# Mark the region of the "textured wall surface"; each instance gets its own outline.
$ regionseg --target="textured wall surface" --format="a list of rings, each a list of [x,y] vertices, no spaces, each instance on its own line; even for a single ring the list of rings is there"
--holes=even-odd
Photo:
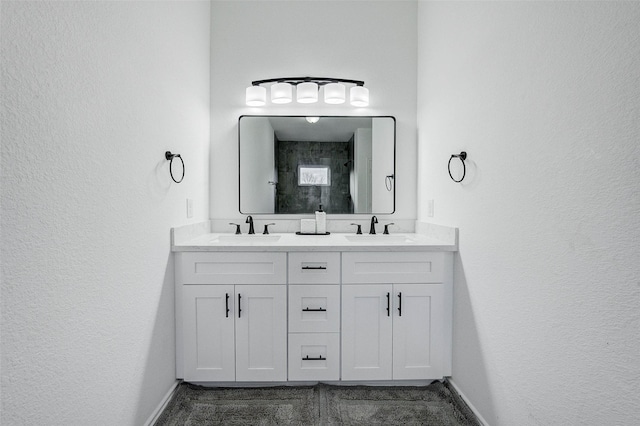
[[[171,262],[169,227],[208,219],[209,97],[209,2],[1,2],[2,189],[1,378],[2,398],[1,425],[139,425],[145,422],[174,382],[173,268]],[[182,153],[187,167],[183,184],[177,185],[170,181],[164,150]],[[186,197],[195,199],[194,218],[186,220]]]
[[[397,186],[396,213],[388,218],[399,219],[415,219],[416,215],[416,91],[416,1],[216,1],[212,3],[211,66],[211,218],[240,220],[238,209],[238,117],[245,114],[298,115],[393,115],[397,117],[397,161],[396,178]],[[370,91],[370,107],[354,108],[346,104],[336,106],[323,103],[274,105],[270,103],[259,108],[245,106],[245,89],[252,81],[271,78],[301,76],[330,77],[363,80]],[[285,228],[278,225],[276,232]]]
[[[640,2],[420,2],[419,9],[419,219],[460,227],[460,252],[456,260],[453,380],[491,425],[637,425],[640,406],[640,162]],[[467,150],[469,174],[462,184],[453,183],[446,172],[449,155]],[[427,217],[429,199],[434,199],[434,218]]]

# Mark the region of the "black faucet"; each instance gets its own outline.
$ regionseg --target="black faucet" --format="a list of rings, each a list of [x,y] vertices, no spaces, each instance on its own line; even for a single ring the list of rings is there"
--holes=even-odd
[[[255,234],[254,227],[253,219],[252,216],[248,216],[245,223],[249,223],[249,229],[248,234]]]
[[[375,224],[379,223],[378,222],[378,220],[376,216],[372,216],[371,221],[370,231],[369,234],[374,235],[376,234]]]

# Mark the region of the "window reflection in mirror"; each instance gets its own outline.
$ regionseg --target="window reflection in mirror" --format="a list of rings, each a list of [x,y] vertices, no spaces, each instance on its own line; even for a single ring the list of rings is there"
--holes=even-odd
[[[395,175],[395,118],[387,116],[379,117],[325,116],[313,123],[307,120],[305,116],[241,116],[239,120],[239,165],[240,175],[239,202],[240,212],[244,214],[308,214],[316,211],[321,203],[328,214],[389,214],[395,211],[395,183],[391,177]]]
[[[307,165],[298,165],[298,186],[331,186],[331,170],[329,166]]]

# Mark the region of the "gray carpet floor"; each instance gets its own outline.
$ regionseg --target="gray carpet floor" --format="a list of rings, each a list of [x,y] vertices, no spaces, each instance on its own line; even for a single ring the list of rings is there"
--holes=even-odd
[[[323,384],[303,387],[239,388],[207,388],[184,383],[180,385],[176,393],[155,424],[156,426],[199,425],[400,425],[479,426],[472,412],[454,391],[441,382],[435,382],[428,386],[415,387],[332,386]]]

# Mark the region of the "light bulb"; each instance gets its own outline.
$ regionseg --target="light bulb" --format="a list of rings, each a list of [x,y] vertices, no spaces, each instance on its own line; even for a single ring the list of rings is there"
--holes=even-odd
[[[330,83],[324,86],[324,97],[325,103],[332,104],[341,104],[345,102],[345,85],[338,83]]]
[[[297,103],[313,103],[317,102],[318,98],[318,87],[317,83],[311,82],[304,82],[297,85],[296,89],[297,93]]]
[[[246,88],[246,105],[251,106],[264,106],[266,102],[266,88],[259,86],[250,86]]]
[[[292,85],[288,83],[276,83],[271,86],[271,99],[272,103],[279,104],[283,104],[292,102]]]
[[[361,107],[365,107],[369,105],[369,90],[363,86],[355,86],[350,89],[350,102],[352,106]]]

